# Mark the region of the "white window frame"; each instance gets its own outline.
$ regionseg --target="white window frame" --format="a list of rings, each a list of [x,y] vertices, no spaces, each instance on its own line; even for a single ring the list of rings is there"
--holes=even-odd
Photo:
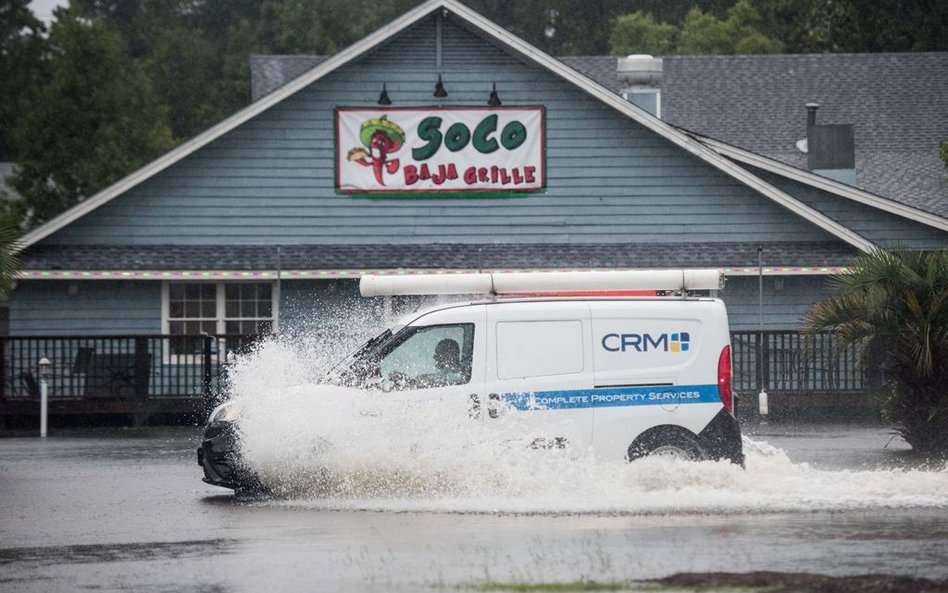
[[[162,323],[161,330],[163,335],[170,335],[170,284],[215,284],[216,306],[215,333],[219,335],[225,334],[226,310],[226,295],[225,286],[229,284],[262,284],[271,283],[272,315],[272,332],[276,333],[279,329],[280,312],[279,308],[280,298],[280,282],[254,279],[242,280],[208,280],[197,279],[193,280],[168,280],[162,282],[161,295],[161,311]],[[162,347],[163,364],[198,364],[202,362],[200,355],[189,354],[181,355],[171,353],[170,339],[164,339]],[[215,353],[212,357],[212,363],[216,363],[219,356]]]
[[[629,87],[623,90],[622,97],[627,101],[632,102],[631,96],[634,94],[643,94],[647,93],[656,95],[656,111],[655,116],[661,119],[662,109],[662,103],[661,98],[662,96],[661,89],[657,87],[641,86],[637,86],[635,87]]]

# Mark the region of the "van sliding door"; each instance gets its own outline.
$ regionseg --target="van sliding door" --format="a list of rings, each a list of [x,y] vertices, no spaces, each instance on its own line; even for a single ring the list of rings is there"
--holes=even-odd
[[[530,434],[526,436],[536,448],[575,448],[582,450],[591,443],[593,415],[589,396],[593,386],[590,324],[588,306],[581,302],[510,302],[488,307],[488,345],[487,362],[488,422],[506,413],[527,415]]]

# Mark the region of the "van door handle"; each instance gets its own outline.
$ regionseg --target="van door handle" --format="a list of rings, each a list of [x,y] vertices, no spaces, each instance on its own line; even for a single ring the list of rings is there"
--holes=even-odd
[[[500,394],[492,393],[488,395],[488,414],[490,418],[495,419],[499,417],[500,414],[501,402]]]
[[[478,394],[470,394],[469,399],[469,405],[468,410],[469,416],[473,419],[479,419],[481,416],[481,403],[480,398]]]

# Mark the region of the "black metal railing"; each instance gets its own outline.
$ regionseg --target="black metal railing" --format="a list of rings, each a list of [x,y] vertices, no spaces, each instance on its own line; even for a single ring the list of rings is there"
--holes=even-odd
[[[255,336],[192,336],[153,335],[149,336],[66,336],[0,337],[0,398],[10,400],[38,398],[40,393],[40,360],[44,358],[50,362],[46,377],[49,401],[83,399],[203,398],[209,406],[217,398],[223,385],[228,353],[238,353],[254,341]]]
[[[35,398],[39,396],[39,360],[45,357],[51,362],[47,382],[49,400],[101,398],[216,398],[222,388],[228,352],[239,353],[255,340],[255,336],[177,336],[167,335],[127,336],[0,337],[0,399]],[[759,391],[763,387],[772,392],[818,393],[825,392],[864,392],[868,385],[866,370],[858,361],[855,348],[837,351],[835,337],[830,334],[818,334],[807,341],[801,333],[792,331],[736,331],[731,334],[734,389],[739,392]]]
[[[757,392],[764,388],[769,392],[818,393],[865,393],[869,387],[867,366],[860,363],[856,347],[838,348],[836,337],[828,332],[807,337],[796,331],[737,331],[731,333],[733,375],[733,388],[739,392]]]

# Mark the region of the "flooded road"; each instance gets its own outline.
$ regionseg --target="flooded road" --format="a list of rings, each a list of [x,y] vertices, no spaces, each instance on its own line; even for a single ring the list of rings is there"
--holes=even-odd
[[[673,465],[648,469],[653,482],[631,488],[621,505],[612,491],[599,500],[595,483],[562,490],[563,502],[557,506],[555,483],[544,498],[529,490],[513,490],[501,498],[494,489],[482,500],[467,490],[462,497],[340,499],[303,497],[264,501],[236,501],[228,491],[202,484],[194,453],[200,431],[176,428],[101,432],[64,431],[44,441],[31,437],[0,439],[0,591],[258,591],[275,590],[358,591],[481,590],[490,583],[624,582],[687,572],[770,570],[834,575],[887,574],[948,579],[948,472],[943,467],[920,467],[886,428],[745,427],[755,452],[744,471],[702,463],[699,470]],[[532,493],[543,500],[518,500]]]

